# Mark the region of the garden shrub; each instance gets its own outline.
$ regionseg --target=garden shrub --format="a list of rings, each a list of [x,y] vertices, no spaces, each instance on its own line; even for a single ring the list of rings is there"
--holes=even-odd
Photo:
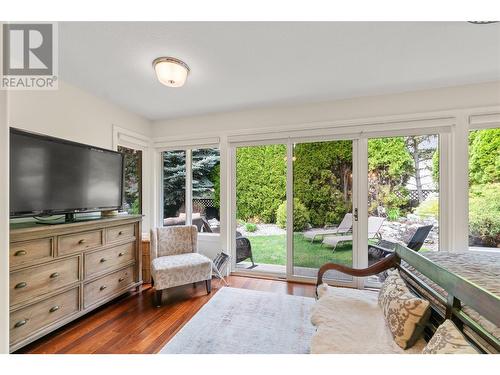
[[[401,215],[400,209],[398,208],[390,208],[387,212],[387,217],[389,221],[397,221]]]
[[[294,208],[293,213],[294,221],[293,230],[297,232],[303,231],[308,225],[310,219],[308,211],[304,204],[303,204],[296,198],[294,198]],[[286,228],[287,210],[286,205],[287,207],[286,201],[283,201],[278,208],[276,213],[277,221],[278,226],[282,228]]]
[[[429,195],[427,199],[425,200],[415,209],[415,213],[419,216],[423,218],[429,217],[433,217],[437,219],[439,214],[439,198],[435,195]]]
[[[245,230],[248,232],[255,232],[257,229],[257,225],[253,223],[246,223],[245,226]]]
[[[500,247],[500,183],[483,185],[475,185],[470,188],[469,201],[469,230],[474,242],[484,246]]]
[[[138,196],[133,202],[132,204],[130,213],[133,214],[139,214],[141,213],[140,200]]]

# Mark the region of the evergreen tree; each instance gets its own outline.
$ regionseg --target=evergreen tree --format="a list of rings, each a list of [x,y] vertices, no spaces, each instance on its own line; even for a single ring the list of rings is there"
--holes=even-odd
[[[421,136],[411,136],[405,138],[407,148],[413,160],[415,183],[415,187],[417,191],[418,201],[420,203],[424,201],[422,181],[422,178],[430,176],[430,174],[426,175],[426,171],[430,173],[430,169],[428,166],[432,161],[437,148],[436,143],[438,138],[434,135],[423,135]]]
[[[215,183],[213,173],[214,169],[220,164],[220,157],[219,150],[215,148],[208,148],[206,149],[201,149],[193,150],[192,154],[193,192],[193,199],[200,199],[205,198],[212,199],[215,197],[214,191]]]
[[[169,151],[163,152],[163,190],[164,212],[164,217],[173,217],[177,216],[184,206],[185,200],[186,168],[186,152],[182,150],[180,151]]]

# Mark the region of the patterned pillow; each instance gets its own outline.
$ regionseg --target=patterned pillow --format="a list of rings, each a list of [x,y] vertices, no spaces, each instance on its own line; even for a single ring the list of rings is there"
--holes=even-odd
[[[397,270],[389,272],[387,277],[379,293],[379,304],[381,307],[387,324],[395,341],[401,348],[406,349],[414,345],[420,336],[430,315],[429,302],[413,295],[409,290]]]
[[[387,270],[387,277],[381,287],[379,292],[378,299],[378,303],[385,315],[389,301],[390,301],[398,295],[409,291],[403,279],[401,278],[398,270]]]
[[[445,320],[438,328],[431,339],[423,349],[422,354],[479,354],[466,340],[462,334],[451,320]]]

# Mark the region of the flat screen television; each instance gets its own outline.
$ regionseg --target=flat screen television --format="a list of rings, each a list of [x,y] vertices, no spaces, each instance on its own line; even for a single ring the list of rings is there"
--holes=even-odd
[[[11,128],[10,133],[10,217],[42,216],[66,214],[68,218],[73,218],[75,213],[122,209],[123,195],[124,158],[121,153],[92,146]]]

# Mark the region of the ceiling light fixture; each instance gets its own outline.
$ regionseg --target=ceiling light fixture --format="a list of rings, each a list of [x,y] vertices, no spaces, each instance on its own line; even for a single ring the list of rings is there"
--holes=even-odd
[[[485,25],[494,23],[498,23],[500,21],[466,21],[469,23],[477,25]]]
[[[182,87],[185,83],[190,70],[187,64],[180,60],[172,57],[158,57],[153,62],[153,67],[155,70],[158,80],[163,84],[170,87]]]

